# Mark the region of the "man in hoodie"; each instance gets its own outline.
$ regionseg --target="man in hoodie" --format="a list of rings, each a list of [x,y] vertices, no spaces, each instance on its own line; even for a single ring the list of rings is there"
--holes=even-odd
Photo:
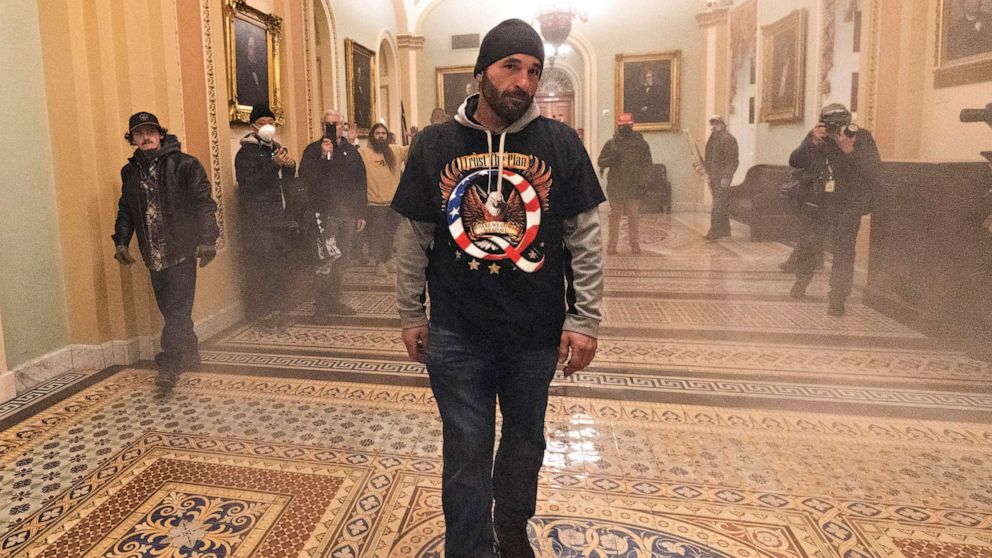
[[[199,365],[198,340],[193,328],[192,307],[194,302],[197,260],[200,267],[206,266],[216,255],[215,243],[219,233],[216,217],[217,206],[211,196],[211,186],[203,167],[197,159],[181,152],[180,142],[159,124],[158,118],[153,113],[139,112],[130,117],[126,140],[138,148],[121,171],[122,186],[113,238],[115,245],[115,259],[124,266],[135,263],[128,249],[132,236],[136,233],[140,252],[149,271],[156,302],[164,320],[160,343],[162,351],[155,356],[159,372],[156,382],[162,397],[172,390],[180,371]]]
[[[535,512],[538,475],[545,451],[544,422],[549,386],[558,363],[563,363],[566,377],[588,365],[596,353],[602,290],[602,262],[598,207],[605,200],[591,161],[573,129],[542,116],[533,100],[543,68],[544,54],[542,38],[527,23],[513,18],[497,25],[483,40],[474,71],[482,92],[466,98],[454,120],[425,128],[411,150],[392,207],[405,217],[397,243],[397,303],[402,325],[402,337],[410,358],[426,364],[443,425],[443,474],[442,501],[446,527],[445,551],[448,557],[494,557],[494,536],[502,557],[533,557],[526,525]],[[501,443],[493,463],[496,400],[503,416]],[[424,307],[425,285],[429,288],[431,310],[429,321]]]
[[[324,136],[306,147],[301,159],[300,177],[306,181],[312,208],[317,215],[318,225],[324,231],[324,235],[334,238],[341,256],[335,259],[329,258],[322,260],[315,269],[315,313],[313,319],[314,323],[325,324],[333,321],[332,315],[355,315],[355,311],[341,300],[344,274],[353,256],[354,236],[366,227],[365,215],[367,202],[367,181],[365,167],[357,148],[346,139],[343,119],[339,111],[327,110],[324,115]]]
[[[407,147],[388,144],[389,129],[382,123],[375,123],[370,130],[368,145],[359,149],[366,170],[368,189],[368,205],[366,210],[368,219],[367,234],[369,253],[378,275],[386,275],[388,267],[393,267],[392,257],[393,243],[399,215],[389,207],[399,182],[408,151]]]
[[[248,313],[251,318],[260,318],[259,328],[269,331],[284,330],[289,324],[288,317],[284,315],[288,274],[288,255],[292,248],[291,230],[297,224],[287,219],[284,183],[295,176],[295,162],[288,154],[287,149],[275,141],[276,119],[268,105],[256,104],[250,114],[252,130],[241,139],[241,146],[235,158],[235,166],[247,264],[248,294],[245,298],[249,306]]]
[[[704,170],[707,176],[712,196],[711,220],[710,229],[705,236],[706,240],[711,241],[730,236],[731,232],[729,211],[730,197],[730,186],[739,163],[737,141],[727,130],[725,122],[720,115],[712,115],[709,120],[711,128],[711,133],[705,148]]]
[[[633,131],[634,119],[632,113],[622,113],[618,119],[616,133],[604,146],[598,159],[600,173],[609,168],[607,191],[611,208],[609,219],[609,235],[608,254],[617,254],[621,217],[625,215],[628,220],[628,238],[632,253],[636,255],[641,253],[639,242],[639,211],[640,201],[646,192],[647,182],[652,163],[650,148],[642,135]]]

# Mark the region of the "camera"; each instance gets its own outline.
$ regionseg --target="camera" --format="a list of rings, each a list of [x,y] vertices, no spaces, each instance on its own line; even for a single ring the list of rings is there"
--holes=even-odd
[[[820,124],[824,126],[829,135],[836,135],[842,132],[848,137],[854,137],[860,129],[856,124],[850,123],[833,122],[821,121]]]
[[[959,118],[961,123],[980,122],[984,122],[992,128],[992,103],[990,103],[983,109],[965,109],[961,110]]]

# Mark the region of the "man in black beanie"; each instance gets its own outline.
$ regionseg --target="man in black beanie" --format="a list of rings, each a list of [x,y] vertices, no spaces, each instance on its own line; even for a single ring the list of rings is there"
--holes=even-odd
[[[200,268],[206,266],[216,255],[215,245],[219,232],[216,216],[217,206],[211,195],[211,185],[201,164],[195,157],[181,152],[180,141],[163,128],[154,113],[138,112],[131,116],[125,139],[137,149],[121,171],[122,188],[114,235],[115,259],[124,266],[135,263],[128,248],[133,236],[137,236],[141,256],[149,270],[156,302],[165,322],[160,341],[162,351],[155,356],[159,373],[156,380],[158,398],[170,394],[180,372],[199,366],[200,360],[192,316],[198,260]]]
[[[426,364],[443,425],[443,468],[442,502],[446,525],[445,552],[447,557],[534,557],[526,526],[536,509],[537,482],[545,451],[544,422],[550,383],[560,362],[566,377],[588,365],[596,353],[602,290],[602,262],[598,207],[605,199],[591,161],[576,133],[565,124],[543,117],[533,100],[543,69],[543,43],[537,32],[522,20],[504,20],[484,37],[475,71],[481,92],[467,97],[453,120],[425,128],[412,147],[392,207],[405,217],[397,244],[397,301],[404,343],[411,358]],[[503,417],[500,446],[493,461],[497,400]],[[429,322],[424,305],[425,286],[429,287],[431,309]]]
[[[238,187],[237,191],[245,256],[246,308],[249,318],[257,320],[259,329],[272,333],[283,330],[291,323],[287,308],[288,256],[292,249],[293,238],[292,229],[296,224],[289,217],[286,211],[285,183],[295,176],[296,164],[287,151],[275,138],[277,121],[273,112],[267,104],[256,104],[250,113],[251,131],[240,139],[240,148],[235,157],[235,168]]]

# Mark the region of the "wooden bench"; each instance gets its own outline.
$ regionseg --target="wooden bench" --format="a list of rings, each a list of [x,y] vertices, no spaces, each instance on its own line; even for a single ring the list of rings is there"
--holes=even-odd
[[[759,164],[748,169],[744,181],[738,185],[732,186],[729,212],[731,218],[749,226],[751,240],[761,241],[770,240],[786,242],[797,241],[800,230],[800,222],[796,211],[780,192],[780,187],[790,179],[792,170],[788,165],[775,165]]]

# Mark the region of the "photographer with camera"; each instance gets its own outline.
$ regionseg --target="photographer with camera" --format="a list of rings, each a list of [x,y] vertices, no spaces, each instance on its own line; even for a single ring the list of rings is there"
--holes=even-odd
[[[819,122],[790,157],[789,164],[800,172],[805,193],[801,201],[807,228],[796,249],[796,281],[790,293],[793,298],[800,299],[805,297],[806,289],[813,277],[817,250],[829,236],[832,241],[833,262],[831,270],[828,315],[841,317],[845,312],[844,302],[851,292],[854,266],[856,241],[862,216],[872,211],[880,183],[881,160],[872,133],[851,123],[851,114],[844,105],[835,103],[824,107],[820,113]]]

